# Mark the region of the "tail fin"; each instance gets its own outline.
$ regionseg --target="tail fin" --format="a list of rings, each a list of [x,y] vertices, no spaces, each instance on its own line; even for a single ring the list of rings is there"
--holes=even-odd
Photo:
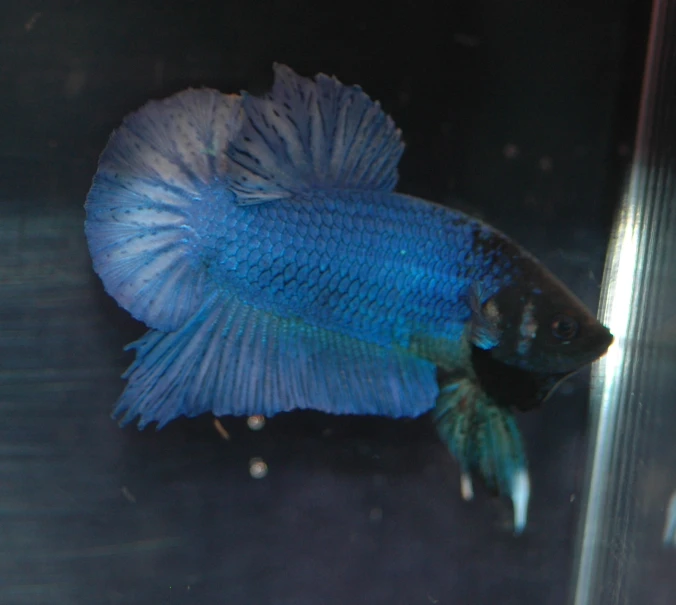
[[[162,101],[153,101],[125,119],[121,126],[111,137],[100,159],[99,167],[85,205],[87,215],[85,229],[95,271],[99,274],[107,291],[125,309],[152,328],[163,330],[176,329],[192,316],[204,299],[208,288],[206,276],[196,250],[197,240],[192,217],[210,187],[227,173],[226,147],[241,125],[241,97],[204,89],[184,91]]]

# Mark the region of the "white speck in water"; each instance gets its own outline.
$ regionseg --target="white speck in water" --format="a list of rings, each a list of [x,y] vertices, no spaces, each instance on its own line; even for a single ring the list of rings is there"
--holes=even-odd
[[[78,96],[84,89],[87,79],[87,72],[81,67],[77,66],[73,66],[65,79],[63,92],[66,97],[72,98]]]
[[[42,12],[37,12],[33,13],[29,20],[24,24],[25,31],[28,32],[32,30],[35,26],[35,25],[38,20],[42,15]]]
[[[551,172],[553,168],[553,163],[552,158],[548,157],[549,156],[545,156],[539,159],[539,166],[542,171],[545,172]]]
[[[136,503],[136,498],[130,491],[127,487],[128,486],[122,486],[121,491],[122,495],[130,502],[132,503]]]
[[[262,479],[267,475],[268,471],[268,467],[264,460],[261,458],[256,457],[249,460],[249,471],[252,478],[257,479]]]
[[[226,429],[225,429],[221,423],[218,418],[214,418],[213,424],[214,423],[215,428],[219,434],[223,439],[228,440],[230,439],[230,436]]]
[[[254,415],[247,418],[247,424],[250,429],[256,431],[261,430],[265,425],[265,417],[262,415]]]
[[[504,146],[503,151],[505,158],[509,160],[515,159],[520,155],[520,151],[517,145],[509,143]]]

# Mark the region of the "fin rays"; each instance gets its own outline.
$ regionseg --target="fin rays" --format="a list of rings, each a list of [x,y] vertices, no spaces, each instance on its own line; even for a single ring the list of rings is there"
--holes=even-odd
[[[185,91],[165,100],[152,102],[125,119],[122,125],[112,136],[103,154],[86,203],[87,216],[85,229],[94,266],[109,294],[135,317],[155,329],[175,330],[194,313],[208,292],[206,275],[197,251],[199,242],[195,232],[194,218],[206,187],[226,172],[224,149],[239,128],[241,98],[206,89]]]
[[[167,333],[152,330],[128,347],[136,350],[137,358],[123,376],[129,381],[115,412],[123,424],[138,416],[140,428],[156,420],[159,428],[179,415],[193,416],[210,411],[217,415],[269,415],[297,408],[310,408],[337,414],[378,414],[396,417],[420,415],[433,406],[437,392],[435,369],[432,364],[403,353],[383,348],[257,310],[232,297],[212,295],[191,321],[175,332]]]
[[[243,96],[243,108],[247,117],[239,133],[226,152],[232,163],[231,176],[239,204],[248,204],[287,198],[299,191],[311,188],[330,189],[330,188],[392,191],[397,181],[397,165],[403,151],[400,133],[391,118],[383,113],[378,102],[374,102],[357,86],[344,86],[336,79],[320,74],[313,80],[300,77],[286,66],[275,65],[275,81],[271,94],[264,98]]]

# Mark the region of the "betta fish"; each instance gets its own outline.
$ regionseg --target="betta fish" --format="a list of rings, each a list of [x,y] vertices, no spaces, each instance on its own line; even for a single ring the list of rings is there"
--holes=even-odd
[[[265,96],[225,94],[211,89],[190,89],[148,104],[125,118],[104,149],[86,201],[85,231],[94,267],[109,295],[150,330],[127,347],[135,350],[135,360],[123,376],[128,381],[113,414],[123,425],[137,418],[139,429],[154,421],[159,428],[181,415],[271,415],[295,409],[313,409],[328,413],[417,417],[431,410],[439,435],[459,464],[463,497],[472,498],[472,474],[478,474],[492,491],[512,499],[515,532],[525,527],[530,488],[526,456],[513,411],[538,406],[561,380],[605,354],[613,338],[580,301],[535,258],[501,232],[462,212],[395,191],[404,142],[392,119],[357,86],[346,86],[322,73],[309,80],[276,63],[272,91]]]

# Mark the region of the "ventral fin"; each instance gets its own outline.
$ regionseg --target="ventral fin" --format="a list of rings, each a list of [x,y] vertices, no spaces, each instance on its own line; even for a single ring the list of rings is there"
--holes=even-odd
[[[336,78],[320,74],[313,80],[299,76],[286,66],[274,64],[275,79],[272,91],[265,99],[243,94],[244,123],[227,153],[232,162],[229,172],[239,204],[252,204],[290,197],[301,191],[315,189],[393,190],[398,179],[397,166],[404,148],[400,132],[390,117],[357,86],[344,86]]]
[[[136,360],[124,375],[129,381],[114,413],[124,424],[138,417],[140,428],[156,420],[158,428],[180,415],[191,417],[207,412],[217,415],[269,415],[294,409],[312,409],[337,414],[370,414],[394,417],[415,417],[433,407],[438,391],[434,365],[416,357],[257,310],[234,297],[213,294],[191,320],[176,331],[168,333],[152,330],[128,347],[136,349]]]

